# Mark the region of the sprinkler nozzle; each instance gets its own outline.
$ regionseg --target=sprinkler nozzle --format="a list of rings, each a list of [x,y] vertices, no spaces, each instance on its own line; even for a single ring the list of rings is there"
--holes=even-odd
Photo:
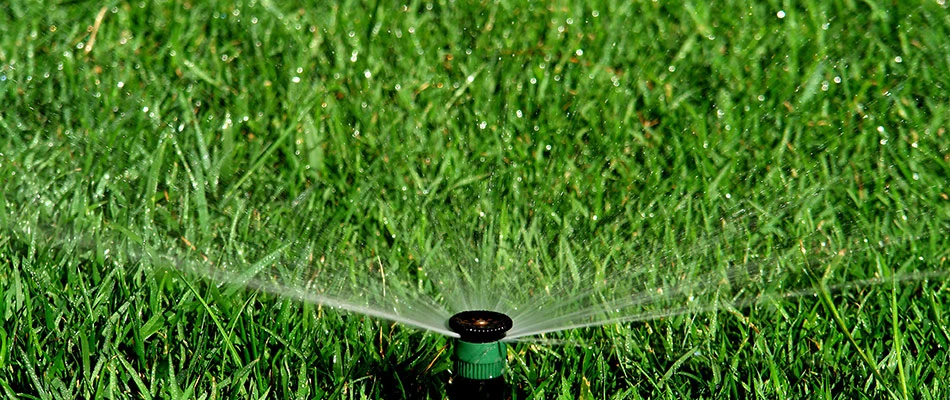
[[[448,323],[450,329],[461,336],[460,341],[455,346],[456,367],[460,376],[467,379],[484,380],[497,378],[502,375],[506,362],[506,345],[500,341],[513,324],[511,318],[504,314],[492,311],[477,310],[460,312],[451,317]]]

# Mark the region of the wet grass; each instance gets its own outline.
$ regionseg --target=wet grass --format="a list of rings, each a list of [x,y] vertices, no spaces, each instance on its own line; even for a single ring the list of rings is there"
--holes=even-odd
[[[515,275],[583,277],[611,265],[621,270],[644,259],[663,265],[716,263],[800,271],[778,281],[771,300],[652,320],[573,330],[546,337],[561,344],[514,343],[508,377],[517,398],[760,397],[768,398],[947,397],[948,371],[947,288],[950,83],[950,15],[940,2],[853,2],[845,0],[802,5],[689,3],[684,7],[604,1],[545,6],[498,3],[413,2],[400,9],[355,2],[318,6],[265,2],[151,2],[47,5],[20,1],[0,7],[0,392],[9,397],[210,398],[214,397],[351,398],[443,397],[451,373],[450,340],[403,326],[205,280],[180,271],[198,264],[267,272],[283,245],[297,246],[290,260],[350,266],[343,274],[375,273],[369,259],[427,292],[423,255],[445,242],[461,260],[494,242],[510,246]],[[809,295],[781,297],[790,290],[805,290]],[[875,285],[847,285],[871,278]]]

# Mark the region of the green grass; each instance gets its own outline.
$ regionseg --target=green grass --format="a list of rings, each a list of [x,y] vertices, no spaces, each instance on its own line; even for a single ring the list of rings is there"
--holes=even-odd
[[[227,265],[245,272],[297,267],[312,254],[349,267],[335,274],[361,277],[369,259],[428,294],[422,257],[471,259],[482,253],[513,258],[514,279],[584,277],[607,264],[620,271],[641,266],[709,263],[783,269],[769,300],[652,320],[581,329],[545,336],[556,343],[516,343],[511,347],[508,379],[516,398],[860,398],[864,397],[945,398],[950,394],[948,244],[950,153],[950,15],[940,2],[827,2],[666,6],[606,0],[545,5],[508,2],[412,2],[403,8],[349,2],[329,7],[279,2],[11,2],[0,9],[0,394],[28,398],[355,398],[444,397],[451,374],[451,340],[404,326],[207,280],[181,270]],[[808,295],[781,297],[791,289]]]

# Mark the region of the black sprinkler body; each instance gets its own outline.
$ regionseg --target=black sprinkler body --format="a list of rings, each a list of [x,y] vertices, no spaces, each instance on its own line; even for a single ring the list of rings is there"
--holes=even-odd
[[[478,310],[474,311],[464,311],[456,314],[449,319],[449,328],[453,331],[461,335],[461,340],[470,343],[487,343],[496,342],[504,338],[507,331],[511,329],[513,323],[510,317],[502,313],[491,311]]]

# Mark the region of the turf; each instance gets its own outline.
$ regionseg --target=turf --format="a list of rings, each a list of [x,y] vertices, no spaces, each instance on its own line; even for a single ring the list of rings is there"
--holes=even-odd
[[[662,264],[720,262],[788,271],[771,299],[662,318],[571,330],[511,345],[508,378],[515,398],[862,398],[946,398],[950,393],[947,264],[950,84],[950,16],[943,2],[836,1],[795,4],[777,2],[667,5],[660,2],[411,2],[405,6],[352,2],[318,5],[271,2],[11,2],[0,8],[0,391],[10,398],[322,398],[445,397],[451,375],[451,339],[392,323],[232,285],[221,285],[190,273],[191,266],[228,264],[251,273],[272,268],[277,259],[328,258],[350,266],[339,275],[367,275],[359,260],[375,259],[392,274],[420,282],[412,293],[439,297],[425,282],[420,256],[446,242],[465,268],[499,236],[514,251],[511,282],[583,277],[601,265],[637,269],[641,258]]]

